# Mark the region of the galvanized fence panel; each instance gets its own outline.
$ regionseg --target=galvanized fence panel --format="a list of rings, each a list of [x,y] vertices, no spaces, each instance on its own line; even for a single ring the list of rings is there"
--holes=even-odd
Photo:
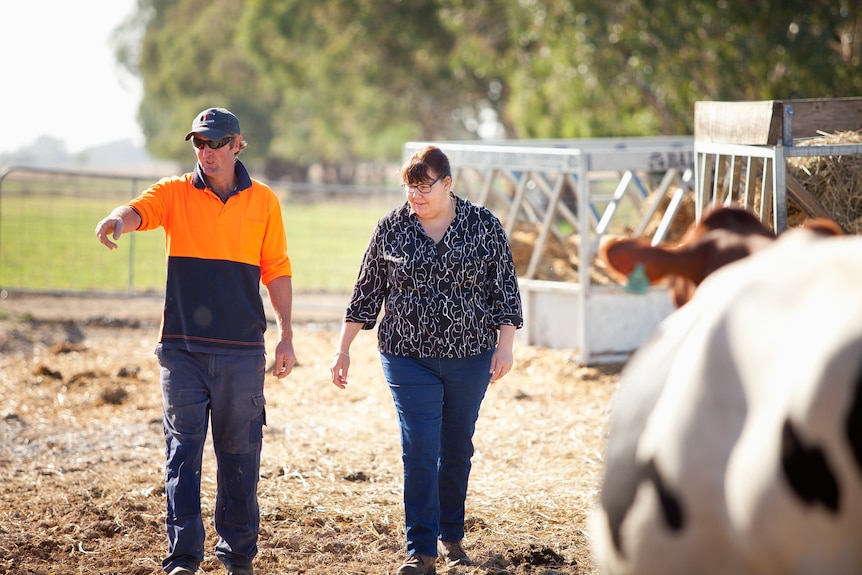
[[[138,295],[163,292],[165,263],[163,230],[156,230],[122,235],[117,250],[110,251],[98,242],[94,233],[96,223],[113,209],[135,197],[158,178],[133,174],[11,166],[0,170],[0,290],[48,293],[98,293]],[[309,292],[349,292],[356,277],[361,258],[376,220],[404,200],[396,185],[382,187],[297,184],[272,186],[281,201],[294,271],[294,290]]]

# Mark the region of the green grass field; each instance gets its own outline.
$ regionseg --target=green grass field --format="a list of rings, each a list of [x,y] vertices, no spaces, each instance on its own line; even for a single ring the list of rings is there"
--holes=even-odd
[[[120,248],[110,251],[100,244],[94,234],[95,224],[116,206],[128,200],[115,193],[95,194],[89,188],[86,194],[68,189],[51,192],[36,187],[24,191],[4,185],[0,199],[0,288],[9,290],[125,292],[141,293],[162,290],[164,282],[164,234],[162,229],[123,235],[118,242]],[[351,289],[357,275],[362,255],[376,221],[399,201],[395,196],[365,198],[361,200],[333,200],[317,203],[284,201],[282,208],[294,272],[294,289],[308,292],[321,291],[344,292]]]
[[[26,173],[0,182],[0,289],[51,292],[80,292],[135,293],[162,292],[164,285],[164,234],[162,229],[123,235],[117,250],[109,251],[94,236],[95,225],[116,206],[127,202],[149,184],[150,180],[118,176],[95,177],[53,173]],[[363,253],[375,224],[380,217],[404,200],[396,188],[390,192],[329,195],[325,192],[295,192],[293,196],[285,190],[275,190],[280,198],[294,274],[293,285],[297,292],[349,292],[355,282]],[[637,208],[630,202],[623,202],[609,231],[617,234],[627,228],[621,224],[637,221]],[[563,235],[575,232],[566,221],[555,223]],[[601,213],[606,209],[600,198],[593,202]],[[612,193],[613,187],[603,190],[597,182],[595,191]],[[506,214],[509,210],[504,204],[500,209]]]

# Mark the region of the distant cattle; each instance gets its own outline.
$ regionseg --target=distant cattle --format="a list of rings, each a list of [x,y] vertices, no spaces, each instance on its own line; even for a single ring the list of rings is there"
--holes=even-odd
[[[611,416],[604,479],[591,526],[594,557],[603,574],[862,574],[862,237],[827,237],[809,230],[794,229],[773,240],[769,234],[741,234],[751,240],[747,257],[720,265],[697,263],[686,277],[699,286],[690,301],[668,317],[632,357],[623,371]],[[647,275],[656,267],[654,259],[644,265]],[[719,237],[714,249],[730,246]],[[830,225],[815,226],[830,233]]]
[[[692,225],[676,246],[651,246],[649,240],[642,238],[619,238],[611,240],[601,247],[599,258],[604,261],[617,276],[629,277],[639,264],[649,283],[654,284],[664,280],[669,283],[674,302],[678,307],[691,299],[697,286],[709,275],[721,267],[751,254],[771,244],[776,236],[749,211],[739,207],[722,207],[708,212],[697,225]],[[817,219],[806,222],[805,227],[824,235],[841,235],[841,229],[831,220]]]

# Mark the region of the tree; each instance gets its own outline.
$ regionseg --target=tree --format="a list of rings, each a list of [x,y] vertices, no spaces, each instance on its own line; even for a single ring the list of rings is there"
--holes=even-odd
[[[187,149],[178,135],[197,111],[213,104],[226,105],[239,115],[250,143],[249,159],[267,165],[272,176],[320,162],[347,180],[356,161],[397,158],[404,141],[478,138],[486,113],[495,115],[508,138],[560,138],[686,134],[692,132],[694,103],[699,100],[745,100],[834,97],[858,94],[862,85],[860,68],[861,10],[849,0],[784,0],[767,4],[742,0],[695,0],[686,4],[668,0],[351,0],[138,0],[138,14],[117,48],[120,59],[143,80],[144,94],[139,117],[152,154],[188,160]]]
[[[146,23],[138,48],[121,44],[120,54],[126,66],[139,74],[142,80],[144,94],[139,112],[139,119],[150,151],[157,156],[189,161],[188,145],[181,137],[190,126],[195,114],[207,107],[218,105],[228,107],[241,118],[244,135],[249,134],[250,145],[248,154],[252,159],[265,157],[273,131],[268,112],[278,101],[277,96],[264,88],[255,66],[236,48],[237,24],[243,4],[225,0],[138,0],[138,20]]]

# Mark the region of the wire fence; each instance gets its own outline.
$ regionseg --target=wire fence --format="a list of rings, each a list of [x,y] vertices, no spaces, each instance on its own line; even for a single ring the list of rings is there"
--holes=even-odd
[[[122,235],[117,250],[108,250],[95,238],[95,225],[114,208],[134,198],[157,178],[133,174],[51,169],[12,166],[0,170],[0,290],[43,293],[94,293],[141,295],[163,292],[165,268],[164,234],[161,229]],[[396,185],[384,187],[354,186],[329,186],[304,183],[272,186],[281,202],[294,272],[294,289],[299,292],[348,292],[355,281],[361,258],[376,221],[404,199]]]

